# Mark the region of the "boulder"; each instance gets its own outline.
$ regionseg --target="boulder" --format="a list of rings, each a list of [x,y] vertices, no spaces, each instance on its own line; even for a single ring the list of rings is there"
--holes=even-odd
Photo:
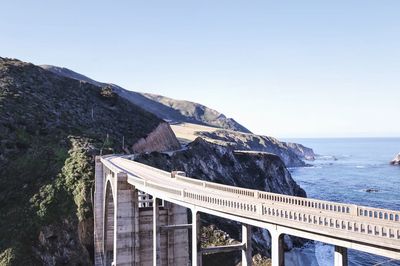
[[[390,163],[393,165],[400,165],[400,152]]]

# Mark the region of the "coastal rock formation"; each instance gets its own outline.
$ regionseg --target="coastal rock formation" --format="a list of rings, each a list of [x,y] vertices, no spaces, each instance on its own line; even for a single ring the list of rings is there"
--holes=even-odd
[[[247,133],[238,132],[234,131],[222,130],[216,130],[212,132],[206,132],[204,131],[198,132],[198,135],[202,137],[211,142],[214,142],[223,145],[230,146],[236,150],[240,150],[255,151],[271,153],[275,154],[281,158],[287,167],[294,167],[305,166],[306,164],[302,159],[303,153],[299,157],[297,149],[295,153],[295,148],[291,147],[287,144],[281,142],[273,137],[263,136]]]
[[[393,165],[400,165],[400,152],[390,163]]]
[[[277,155],[268,153],[249,153],[238,152],[233,148],[210,143],[200,137],[188,145],[186,149],[169,153],[154,152],[150,153],[140,154],[135,157],[135,161],[147,164],[168,171],[178,170],[183,171],[189,176],[203,180],[215,182],[223,184],[255,189],[288,195],[306,197],[306,193],[292,178],[289,172],[282,161]]]
[[[304,146],[304,145],[296,143],[286,142],[282,142],[282,144],[292,151],[301,158],[311,161],[315,160],[315,156],[316,156],[313,150],[313,149]]]
[[[238,152],[231,147],[211,143],[199,137],[182,150],[169,153],[162,153],[156,152],[141,154],[135,157],[135,161],[139,162],[169,171],[176,170],[181,170],[191,177],[218,183],[290,195],[306,197],[306,193],[292,178],[289,172],[280,158],[276,155],[268,153],[258,153]],[[234,239],[239,239],[240,225],[232,221],[228,221],[209,215],[203,215],[203,222],[206,224],[214,224],[220,229],[227,233]],[[266,231],[258,228],[253,232],[254,250],[264,256],[268,256],[269,243],[270,243],[268,235]]]

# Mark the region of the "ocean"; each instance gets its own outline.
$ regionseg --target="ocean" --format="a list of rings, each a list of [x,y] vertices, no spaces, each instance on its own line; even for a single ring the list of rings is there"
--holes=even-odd
[[[313,149],[318,156],[316,161],[308,162],[313,165],[309,167],[290,168],[290,171],[294,180],[307,192],[308,197],[338,202],[342,202],[381,208],[400,210],[400,166],[393,166],[388,163],[400,152],[400,138],[343,138],[339,139],[285,139],[285,141],[297,142]],[[285,255],[288,259],[289,264],[299,265],[307,263],[312,266],[326,266],[333,265],[333,246],[317,242],[300,249],[296,249],[290,254]],[[400,261],[390,261],[389,259],[349,249],[349,265],[365,266],[369,265],[396,266],[400,265]],[[367,189],[372,189],[376,192],[367,192]]]

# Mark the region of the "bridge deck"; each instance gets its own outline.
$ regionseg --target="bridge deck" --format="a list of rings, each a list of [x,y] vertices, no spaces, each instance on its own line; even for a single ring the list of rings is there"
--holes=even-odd
[[[290,196],[218,184],[177,175],[171,179],[171,173],[135,162],[121,156],[108,156],[101,159],[106,168],[112,173],[124,172],[128,174],[128,182],[142,190],[163,199],[191,208],[197,208],[201,211],[267,228],[273,226],[281,228],[281,232],[333,244],[339,241],[342,246],[361,250],[396,259],[400,259],[400,211],[382,209]]]

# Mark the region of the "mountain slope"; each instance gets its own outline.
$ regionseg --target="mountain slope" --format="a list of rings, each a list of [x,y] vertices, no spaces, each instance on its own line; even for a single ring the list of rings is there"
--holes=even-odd
[[[165,120],[177,122],[188,122],[211,126],[228,129],[250,133],[248,129],[241,125],[233,119],[225,116],[217,111],[200,104],[188,101],[174,99],[159,95],[129,91],[113,84],[108,84],[95,81],[83,75],[68,69],[49,65],[42,65],[43,68],[59,75],[71,78],[88,82],[97,86],[101,86],[110,85],[116,93],[135,104]]]
[[[99,153],[122,152],[122,139],[124,139],[125,150],[133,150],[134,144],[154,133],[160,131],[160,125],[167,124],[152,114],[134,105],[106,88],[102,88],[86,83],[56,75],[37,66],[19,61],[0,57],[0,242],[0,265],[51,265],[58,264],[81,265],[90,265],[90,255],[93,251],[93,222],[90,197],[90,193],[93,181],[93,156]],[[172,132],[173,139],[167,134],[162,146],[167,150],[180,147]]]
[[[270,137],[253,134],[248,130],[231,118],[227,118],[222,114],[201,104],[185,101],[178,100],[159,95],[129,91],[113,84],[107,84],[96,81],[85,76],[68,69],[49,65],[41,66],[59,75],[65,76],[97,85],[103,86],[107,85],[112,87],[113,91],[122,97],[165,120],[170,121],[175,133],[183,145],[185,145],[199,136],[201,136],[209,141],[233,145],[238,149],[250,150],[274,153],[281,157],[285,164],[289,167],[305,166],[304,160],[314,160],[314,154],[312,150],[299,144],[281,142],[274,138]],[[181,130],[188,127],[201,128],[194,133],[189,137],[190,141],[182,137]]]

